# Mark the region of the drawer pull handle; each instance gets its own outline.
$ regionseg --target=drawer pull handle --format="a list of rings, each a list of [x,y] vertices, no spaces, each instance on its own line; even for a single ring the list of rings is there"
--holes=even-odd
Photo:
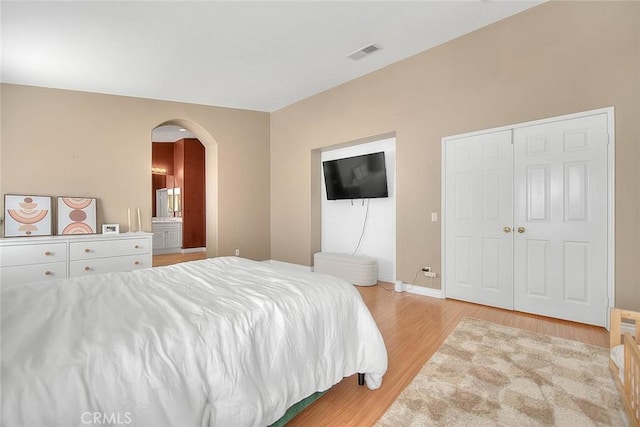
[[[136,246],[133,248],[138,249],[141,247],[139,245],[134,245]]]
[[[53,254],[49,251],[46,251],[45,254],[45,256],[50,256]]]
[[[47,271],[44,272],[45,275],[48,276],[52,275],[52,272],[47,270]]]
[[[84,251],[85,253],[89,253],[90,251],[89,247],[88,249],[87,247]]]
[[[139,261],[135,261],[134,264],[135,265],[139,265],[140,264]]]
[[[86,271],[90,271],[92,269],[88,266],[87,266],[83,269]]]

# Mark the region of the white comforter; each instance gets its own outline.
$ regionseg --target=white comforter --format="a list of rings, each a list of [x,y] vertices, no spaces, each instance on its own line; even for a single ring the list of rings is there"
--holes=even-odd
[[[265,426],[279,419],[288,407],[316,391],[322,391],[355,372],[364,372],[369,389],[378,388],[387,367],[387,355],[381,334],[356,289],[344,281],[324,275],[231,257],[211,259],[159,268],[8,287],[2,290],[2,426],[84,426],[90,424],[153,426]]]

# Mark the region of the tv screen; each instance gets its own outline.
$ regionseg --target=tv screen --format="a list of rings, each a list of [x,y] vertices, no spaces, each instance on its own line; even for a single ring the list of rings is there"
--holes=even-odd
[[[328,200],[351,199],[378,198],[388,197],[387,181],[384,151],[375,153],[327,161],[323,161],[323,167],[326,191]]]

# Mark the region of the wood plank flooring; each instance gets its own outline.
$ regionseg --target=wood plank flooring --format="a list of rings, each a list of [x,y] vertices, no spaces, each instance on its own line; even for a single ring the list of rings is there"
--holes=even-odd
[[[380,389],[373,391],[358,386],[355,376],[343,380],[291,421],[287,426],[371,426],[380,418],[400,393],[411,381],[461,319],[465,317],[471,317],[535,332],[583,342],[604,347],[608,346],[608,332],[602,328],[447,299],[443,300],[405,293],[394,293],[392,284],[379,282],[377,287],[357,287],[383,334],[388,353],[389,364]]]
[[[358,386],[356,376],[346,378],[334,387],[291,421],[287,426],[371,426],[379,419],[463,317],[471,317],[535,332],[583,342],[604,347],[608,347],[609,333],[602,328],[447,299],[443,300],[406,293],[394,293],[392,284],[379,282],[377,286],[357,287],[383,334],[388,353],[389,364],[380,389],[374,391]],[[165,265],[183,260],[197,259],[194,254],[154,255],[154,265]],[[200,258],[205,258],[204,253],[199,253]]]
[[[185,253],[187,254],[178,253],[155,255],[153,257],[153,267],[170,265],[182,262],[202,259],[206,259],[206,252],[195,252],[193,253]]]

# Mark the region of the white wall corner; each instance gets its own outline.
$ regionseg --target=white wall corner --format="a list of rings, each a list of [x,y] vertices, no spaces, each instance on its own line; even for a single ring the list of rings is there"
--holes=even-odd
[[[383,282],[385,282],[393,285],[394,281],[395,283],[395,278],[390,276],[384,275],[378,275],[378,281]]]

